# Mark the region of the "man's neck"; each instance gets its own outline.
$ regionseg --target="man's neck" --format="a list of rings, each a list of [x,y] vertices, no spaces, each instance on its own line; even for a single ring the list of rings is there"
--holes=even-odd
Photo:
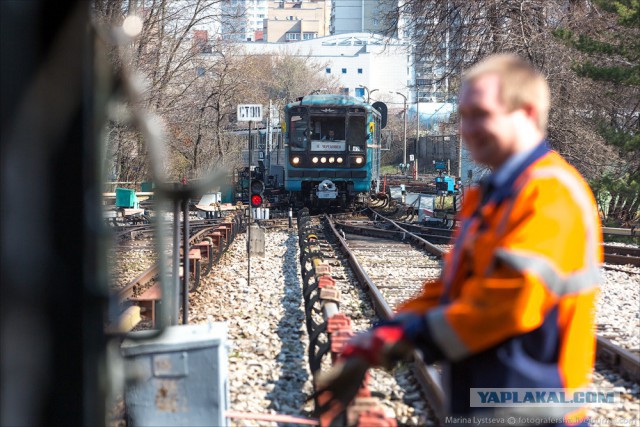
[[[499,186],[505,183],[509,178],[512,172],[516,170],[542,142],[542,139],[532,146],[526,146],[520,149],[510,156],[499,166],[493,170],[493,181],[496,186]]]

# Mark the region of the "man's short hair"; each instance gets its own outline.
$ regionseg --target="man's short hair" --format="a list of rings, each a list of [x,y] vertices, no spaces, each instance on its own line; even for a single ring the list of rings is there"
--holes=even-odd
[[[542,74],[534,68],[531,64],[515,54],[497,54],[484,59],[472,67],[463,75],[462,84],[469,83],[487,74],[497,74],[500,81],[500,101],[506,106],[509,111],[513,111],[525,105],[530,104],[536,107],[538,114],[537,126],[541,131],[546,132],[550,102],[550,93],[548,83]]]

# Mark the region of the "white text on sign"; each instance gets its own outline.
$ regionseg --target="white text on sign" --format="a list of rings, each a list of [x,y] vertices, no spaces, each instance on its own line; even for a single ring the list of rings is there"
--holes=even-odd
[[[240,104],[237,108],[237,121],[262,121],[262,104]]]

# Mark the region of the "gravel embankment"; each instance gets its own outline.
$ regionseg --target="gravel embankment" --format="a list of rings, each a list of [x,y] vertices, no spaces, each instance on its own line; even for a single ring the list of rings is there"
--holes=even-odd
[[[625,273],[619,271],[603,269],[602,274],[603,281],[600,290],[596,319],[599,335],[609,339],[614,343],[629,350],[640,351],[640,268],[636,274]]]
[[[299,255],[297,232],[293,231],[266,232],[266,258],[251,257],[251,281],[247,284],[246,235],[239,235],[233,245],[223,257],[219,266],[209,275],[203,279],[200,290],[191,297],[191,322],[196,323],[211,321],[224,321],[228,323],[230,344],[229,355],[229,374],[231,410],[261,414],[281,414],[307,416],[311,406],[305,406],[305,400],[312,392],[311,376],[307,356],[307,338],[305,329],[301,279],[297,262]],[[232,424],[240,426],[275,425],[274,423],[239,420],[233,420]]]

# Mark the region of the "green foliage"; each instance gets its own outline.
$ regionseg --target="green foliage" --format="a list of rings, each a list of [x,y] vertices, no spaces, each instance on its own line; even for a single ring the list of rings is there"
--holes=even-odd
[[[618,14],[620,17],[617,23],[630,27],[636,27],[640,25],[640,1],[636,0],[619,0],[615,1],[607,0],[595,0],[595,3],[602,9],[606,11]]]
[[[565,28],[559,28],[552,31],[553,36],[565,42],[565,43],[569,43],[572,41],[573,37],[573,31],[570,30]]]
[[[396,174],[398,169],[397,166],[398,165],[381,165],[380,172],[381,175],[392,174]]]
[[[601,41],[587,34],[576,34],[571,29],[560,28],[551,32],[556,38],[579,51],[588,55],[599,58],[599,62],[604,58],[624,58],[626,63],[631,61],[632,65],[601,65],[593,61],[588,60],[582,63],[576,64],[572,67],[578,76],[588,78],[595,81],[610,82],[616,84],[630,86],[640,86],[640,67],[637,62],[640,58],[640,44],[636,39],[623,37],[621,31],[615,30],[600,35]],[[619,15],[618,24],[625,27],[636,28],[640,22],[640,0],[621,0],[617,1],[603,0],[594,1],[602,10]],[[615,44],[605,40],[616,40]]]
[[[598,130],[600,134],[608,144],[615,146],[625,153],[640,153],[640,134],[628,132],[618,128],[604,124],[601,124]]]
[[[576,41],[572,41],[573,46],[577,49],[583,52],[588,53],[600,53],[610,55],[618,54],[622,56],[625,52],[625,48],[620,45],[613,45],[609,43],[603,42],[596,40],[591,37],[581,34]]]
[[[611,174],[606,174],[603,176],[589,182],[595,197],[601,217],[611,222],[610,226],[620,226],[621,219],[632,220],[638,217],[637,206],[633,212],[616,211],[615,209],[611,212],[611,207],[621,206],[624,204],[628,207],[638,200],[640,192],[640,177],[629,174],[618,176]]]
[[[640,85],[640,66],[627,67],[615,66],[598,66],[589,61],[581,64],[577,64],[572,67],[575,72],[581,77],[586,77],[598,81],[602,81],[631,86],[636,86]]]

